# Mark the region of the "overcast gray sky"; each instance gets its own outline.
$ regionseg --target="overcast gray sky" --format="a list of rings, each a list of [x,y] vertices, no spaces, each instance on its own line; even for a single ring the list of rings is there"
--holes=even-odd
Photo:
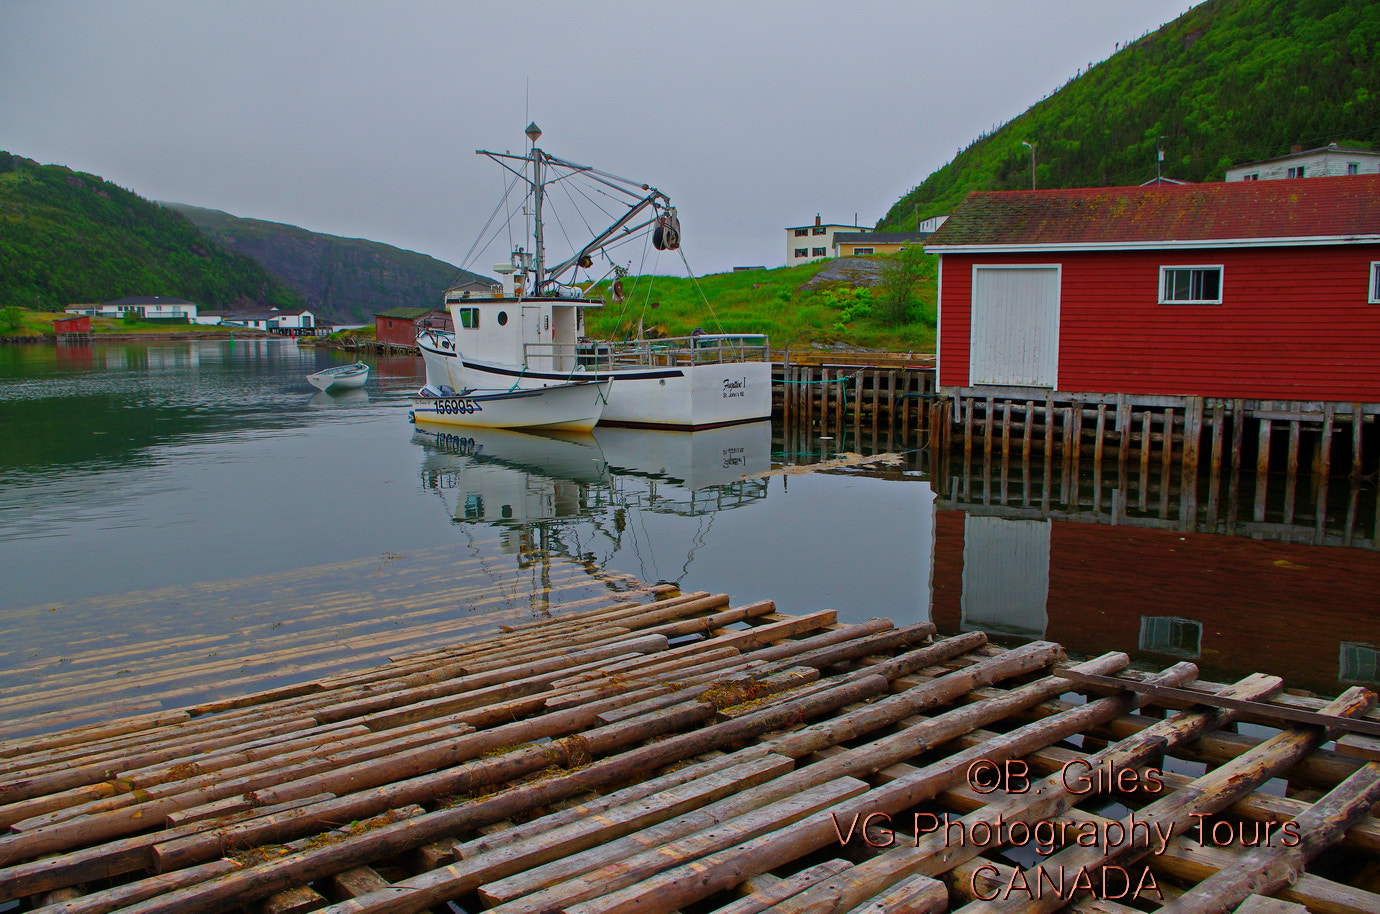
[[[814,221],[872,224],[903,194],[982,132],[1011,118],[1089,65],[1192,7],[1192,0],[792,0],[693,0],[677,3],[631,0],[480,2],[465,0],[0,0],[0,149],[99,175],[148,198],[188,203],[345,236],[370,238],[460,263],[501,195],[503,174],[475,148],[522,150],[528,119],[543,128],[542,147],[555,155],[651,183],[679,207],[689,265],[698,273],[785,262],[784,227]],[[506,252],[491,249],[472,266],[484,273]],[[678,262],[657,264],[660,272],[684,272]]]

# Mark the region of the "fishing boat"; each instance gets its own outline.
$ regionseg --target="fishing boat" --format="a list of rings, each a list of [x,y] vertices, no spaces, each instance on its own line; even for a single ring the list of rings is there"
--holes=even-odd
[[[306,376],[306,380],[313,386],[322,391],[349,390],[363,387],[368,380],[369,366],[361,361],[354,364],[329,368]]]
[[[536,389],[583,380],[614,381],[601,421],[606,424],[697,430],[759,420],[771,414],[771,366],[765,334],[701,333],[675,338],[592,341],[585,336],[585,310],[604,306],[604,300],[587,295],[594,282],[613,276],[612,297],[621,302],[623,269],[607,256],[608,249],[650,233],[650,246],[660,252],[680,249],[680,223],[668,196],[650,186],[552,156],[535,145],[542,132],[532,123],[526,132],[532,146],[526,156],[478,150],[515,176],[514,184],[527,187],[522,209],[532,220],[532,250],[517,246],[508,261],[494,266],[501,279],[500,293],[470,285],[448,290],[443,297],[452,328],[423,327],[416,338],[426,365],[428,383],[460,389]],[[548,190],[558,186],[572,198],[571,184],[576,178],[592,181],[605,213],[614,212],[614,222],[560,262],[548,263],[543,222]],[[596,255],[605,257],[609,268],[601,278],[590,273]]]
[[[606,406],[612,382],[587,380],[562,383],[539,388],[479,389],[453,390],[443,387],[425,386],[412,400],[412,419],[419,424],[505,429],[589,432],[598,422]]]

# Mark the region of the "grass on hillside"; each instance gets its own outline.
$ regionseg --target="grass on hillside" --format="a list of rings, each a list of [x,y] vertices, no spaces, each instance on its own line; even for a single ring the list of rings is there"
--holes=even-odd
[[[659,276],[625,277],[626,300],[622,304],[611,301],[608,282],[599,283],[590,293],[605,300],[605,307],[586,311],[586,333],[593,338],[625,339],[636,335],[639,317],[648,332],[654,329],[663,336],[682,336],[700,328],[707,332],[768,333],[774,349],[815,344],[901,351],[932,351],[935,341],[936,257],[926,257],[923,275],[912,302],[910,321],[890,326],[878,317],[881,288],[864,288],[841,282],[808,291],[799,288],[828,265],[828,261],[775,269],[714,274],[695,279]]]

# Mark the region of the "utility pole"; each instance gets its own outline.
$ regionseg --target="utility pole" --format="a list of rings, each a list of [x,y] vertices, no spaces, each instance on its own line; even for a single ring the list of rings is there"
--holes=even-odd
[[[1036,168],[1035,145],[1029,142],[1021,141],[1021,145],[1025,146],[1030,150],[1031,162],[1031,189],[1036,190]]]
[[[1162,147],[1162,143],[1164,136],[1157,137],[1156,152],[1156,185],[1160,184],[1162,176],[1162,164],[1164,160],[1164,152]]]

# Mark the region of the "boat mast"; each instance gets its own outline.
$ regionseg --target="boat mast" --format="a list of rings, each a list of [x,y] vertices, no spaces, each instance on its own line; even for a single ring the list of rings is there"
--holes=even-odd
[[[544,262],[544,238],[542,213],[543,193],[543,182],[541,169],[543,153],[535,144],[543,133],[534,122],[530,122],[525,132],[532,145],[530,156],[532,167],[532,176],[531,183],[534,199],[534,272],[531,294],[540,294],[544,278],[543,274]]]

